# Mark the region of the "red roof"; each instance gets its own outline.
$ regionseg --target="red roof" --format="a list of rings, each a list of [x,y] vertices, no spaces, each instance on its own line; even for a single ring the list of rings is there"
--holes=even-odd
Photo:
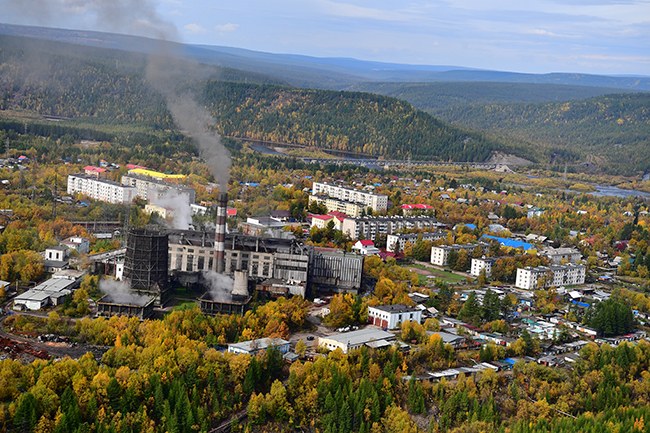
[[[235,208],[227,208],[227,216],[236,216],[237,214],[237,209]]]
[[[87,171],[93,172],[102,173],[106,171],[106,169],[94,166],[85,166],[84,169],[84,171],[89,172]]]
[[[414,209],[425,210],[432,209],[434,208],[430,205],[424,204],[404,204],[400,207],[405,210],[410,210]]]
[[[345,213],[337,211],[333,211],[328,213],[328,215],[330,215],[339,219],[339,220],[343,220],[347,218],[348,217]]]
[[[129,169],[146,169],[146,167],[130,163],[125,166]]]
[[[362,244],[361,245],[366,247],[369,246],[374,246],[374,242],[371,240],[360,240],[358,241]]]
[[[313,219],[317,219],[326,221],[329,220],[333,218],[333,216],[329,215],[314,215],[314,214],[310,216]]]

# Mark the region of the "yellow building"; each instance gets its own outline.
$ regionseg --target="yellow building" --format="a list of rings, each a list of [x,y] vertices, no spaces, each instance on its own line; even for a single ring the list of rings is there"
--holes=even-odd
[[[128,171],[129,174],[136,175],[145,176],[153,178],[159,180],[180,179],[184,179],[188,176],[180,174],[168,174],[142,168],[135,168],[137,169],[132,169]]]

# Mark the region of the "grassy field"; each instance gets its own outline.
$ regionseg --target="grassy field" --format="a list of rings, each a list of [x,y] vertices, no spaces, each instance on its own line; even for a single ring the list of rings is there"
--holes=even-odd
[[[425,281],[430,276],[438,278],[447,283],[454,284],[462,283],[466,281],[466,277],[447,271],[437,269],[437,268],[430,267],[418,264],[411,264],[405,267],[418,274],[420,282]]]

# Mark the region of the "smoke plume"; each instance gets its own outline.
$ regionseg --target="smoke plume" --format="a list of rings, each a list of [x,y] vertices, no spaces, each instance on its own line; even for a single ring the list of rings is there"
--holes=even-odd
[[[226,192],[231,162],[229,151],[222,145],[220,136],[209,126],[215,123],[208,111],[197,102],[194,95],[202,77],[202,69],[198,63],[184,56],[180,45],[174,42],[180,39],[176,27],[159,16],[152,0],[7,0],[6,6],[32,22],[41,25],[60,25],[67,22],[70,15],[93,18],[97,27],[111,32],[135,34],[155,39],[155,48],[149,57],[146,72],[146,78],[153,88],[162,94],[177,126],[185,133],[196,141],[201,155],[208,165],[222,192]]]
[[[120,281],[108,279],[101,279],[99,283],[99,288],[102,293],[109,296],[110,301],[114,303],[140,305],[150,301],[151,297],[138,294],[130,290],[130,285],[128,281]]]
[[[155,194],[151,195],[152,199],[151,200],[152,204],[159,206],[172,211],[172,228],[176,229],[187,230],[192,222],[191,209],[190,204],[189,195],[173,189],[165,190],[161,195]]]
[[[208,291],[212,299],[213,300],[219,302],[227,302],[232,300],[232,292],[234,284],[234,280],[230,277],[210,270],[203,273],[203,277],[208,286]]]

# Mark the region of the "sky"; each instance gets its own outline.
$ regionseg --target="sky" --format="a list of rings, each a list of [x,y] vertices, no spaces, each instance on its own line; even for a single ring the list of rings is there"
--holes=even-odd
[[[186,43],[228,46],[269,52],[300,54],[322,57],[344,57],[396,63],[447,65],[532,73],[567,72],[650,75],[650,0],[435,0],[429,1],[363,0],[25,0],[0,0],[1,21],[8,23],[116,32],[174,39]]]

